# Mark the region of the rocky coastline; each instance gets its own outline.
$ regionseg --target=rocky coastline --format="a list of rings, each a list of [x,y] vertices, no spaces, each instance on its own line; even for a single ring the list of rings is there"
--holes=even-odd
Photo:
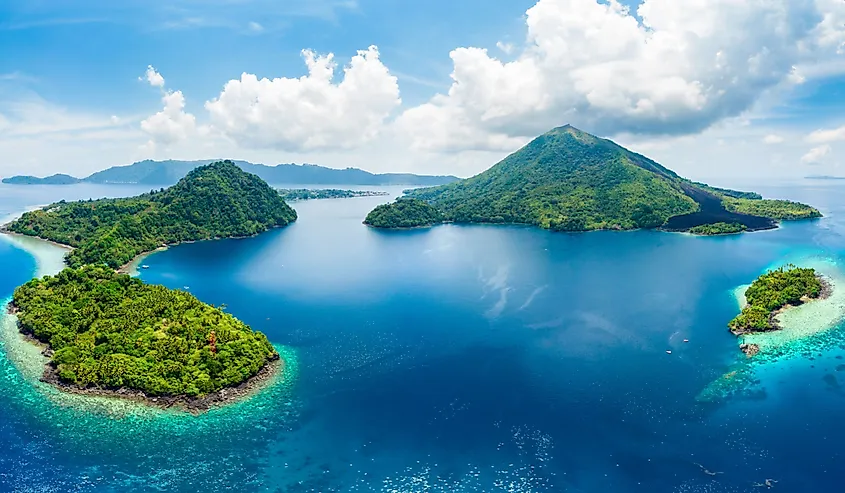
[[[40,380],[64,392],[80,395],[126,399],[162,409],[179,409],[195,414],[199,414],[208,410],[236,402],[250,396],[262,388],[276,376],[281,374],[284,368],[283,360],[276,354],[274,358],[263,366],[259,372],[237,386],[224,388],[206,395],[196,397],[180,395],[161,395],[157,396],[149,395],[144,392],[123,387],[114,389],[98,387],[83,387],[66,384],[59,379],[55,367],[51,364],[46,364],[44,374]],[[41,354],[49,355],[46,351]]]

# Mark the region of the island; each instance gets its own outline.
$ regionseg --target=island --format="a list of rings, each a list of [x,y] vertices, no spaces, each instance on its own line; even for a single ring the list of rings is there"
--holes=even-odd
[[[392,185],[431,186],[450,183],[459,180],[453,176],[435,176],[404,173],[393,173],[375,174],[356,168],[337,169],[311,164],[280,164],[271,166],[236,160],[230,161],[243,170],[256,175],[272,184],[359,185],[379,186]],[[82,179],[67,175],[55,175],[44,178],[29,176],[14,176],[2,179],[2,183],[16,185],[67,185],[81,182],[107,185],[116,184],[139,184],[159,187],[173,185],[195,168],[222,161],[222,159],[188,161],[174,160],[145,160],[122,166],[114,166],[94,173]]]
[[[25,214],[5,227],[7,233],[27,235],[72,247],[63,260],[69,267],[55,275],[34,279],[16,289],[7,310],[16,318],[21,333],[45,347],[44,354],[49,357],[42,379],[67,392],[134,399],[162,407],[178,406],[196,412],[242,397],[276,374],[285,364],[265,336],[213,305],[205,304],[189,293],[147,283],[120,272],[120,267],[135,257],[168,245],[189,241],[249,236],[296,221],[296,214],[276,191],[257,176],[245,172],[228,160],[198,167],[172,187],[130,198],[59,202]]]
[[[188,293],[148,284],[102,265],[89,265],[76,269],[68,268],[56,275],[32,280],[16,289],[9,310],[17,316],[20,331],[46,346],[45,354],[50,358],[42,379],[67,391],[86,394],[136,398],[164,407],[179,405],[196,411],[239,397],[261,380],[272,375],[279,356],[266,337],[220,309],[201,302]]]
[[[443,222],[444,218],[440,211],[426,202],[418,199],[410,198],[401,198],[392,203],[378,206],[366,216],[364,223],[375,228],[414,228],[431,226]]]
[[[2,183],[16,185],[67,185],[79,183],[83,180],[66,174],[56,174],[42,178],[27,175],[10,177],[2,180]]]
[[[65,260],[70,267],[103,263],[114,269],[124,266],[138,256],[168,245],[208,239],[248,237],[296,221],[296,213],[275,190],[257,176],[243,171],[230,161],[221,161],[194,169],[174,186],[134,197],[67,202],[62,201],[25,214],[5,227],[5,231],[36,237],[73,247]]]
[[[815,300],[827,298],[831,293],[831,284],[813,268],[803,268],[791,264],[774,270],[770,270],[757,278],[745,291],[746,304],[738,315],[727,324],[733,335],[741,336],[781,330],[776,317],[780,313],[790,308]],[[749,356],[753,356],[760,350],[759,345],[744,343],[739,348]]]
[[[654,229],[710,234],[724,234],[777,228],[778,221],[817,218],[822,214],[811,206],[783,200],[765,200],[759,194],[714,187],[686,179],[646,157],[628,150],[609,140],[599,138],[567,125],[543,134],[489,169],[473,177],[445,185],[407,190],[404,196],[425,202],[436,210],[442,222],[469,223],[525,224],[555,231],[570,231]],[[412,208],[398,200],[371,212],[364,222],[374,227],[393,228],[431,225],[433,211],[418,216],[419,205]],[[389,217],[391,221],[380,221],[379,217]],[[412,216],[402,217],[406,211]]]
[[[386,191],[354,190],[330,189],[278,189],[279,193],[285,201],[295,201],[321,199],[339,199],[365,197],[384,196],[390,195]]]
[[[704,236],[713,236],[739,233],[747,230],[747,226],[739,223],[734,223],[716,222],[718,223],[707,224],[696,226],[689,229],[689,233]]]

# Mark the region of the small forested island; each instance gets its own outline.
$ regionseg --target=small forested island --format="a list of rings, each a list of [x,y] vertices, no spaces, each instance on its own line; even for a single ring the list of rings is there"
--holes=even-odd
[[[769,271],[756,279],[745,292],[747,305],[743,309],[739,315],[729,322],[728,326],[735,335],[739,335],[770,331],[779,329],[775,315],[784,309],[816,299],[823,298],[830,294],[830,285],[812,268],[804,268],[788,265],[777,269]]]
[[[429,226],[443,222],[443,216],[436,208],[421,200],[412,198],[401,198],[390,204],[382,204],[371,211],[364,220],[365,224],[377,228],[391,228],[395,229],[423,227]]]
[[[296,214],[275,190],[257,176],[244,172],[228,160],[196,168],[172,187],[131,198],[60,202],[26,214],[5,227],[5,232],[33,236],[73,247],[64,260],[70,267],[53,276],[33,280],[17,289],[8,309],[17,319],[21,332],[47,346],[45,352],[50,358],[42,379],[68,392],[134,398],[159,406],[179,405],[195,412],[240,397],[280,368],[279,356],[266,337],[218,308],[205,304],[186,292],[149,284],[115,271],[134,257],[166,245],[188,241],[249,236],[295,221]]]
[[[82,181],[75,177],[65,174],[55,174],[42,178],[27,175],[10,177],[2,180],[2,183],[16,185],[67,185],[79,183]]]
[[[43,379],[64,389],[81,393],[143,397],[163,405],[183,404],[187,407],[201,409],[237,396],[239,392],[219,392],[224,389],[240,386],[257,377],[269,375],[268,365],[280,357],[265,336],[219,309],[203,303],[188,293],[142,282],[101,265],[90,265],[76,269],[68,268],[56,275],[32,280],[16,289],[9,308],[17,317],[22,332],[47,345],[48,364]]]
[[[659,229],[669,231],[686,231],[705,226],[713,226],[695,230],[707,234],[724,234],[777,228],[777,221],[822,217],[819,211],[807,205],[781,200],[765,200],[759,194],[713,187],[686,179],[646,157],[628,150],[609,140],[599,138],[568,125],[547,132],[487,170],[473,177],[444,185],[406,191],[406,197],[423,201],[436,210],[418,216],[419,206],[411,208],[399,201],[380,207],[377,216],[392,218],[383,227],[406,227],[431,225],[431,218],[439,214],[440,222],[526,224],[556,231]],[[365,222],[376,226],[375,217]],[[402,218],[405,211],[413,216]]]
[[[243,171],[230,161],[222,161],[196,168],[172,187],[129,198],[105,199],[70,202],[62,201],[25,214],[4,227],[9,232],[37,237],[73,247],[65,260],[70,267],[103,263],[115,269],[125,265],[138,255],[155,250],[160,247],[189,241],[250,236],[294,222],[297,213],[288,206],[278,192],[257,176]]]
[[[748,230],[745,225],[737,223],[733,223],[717,222],[719,223],[707,224],[693,227],[689,229],[689,233],[697,235],[708,236],[731,234],[739,233]]]
[[[285,201],[295,201],[321,199],[329,199],[352,198],[362,197],[383,196],[389,195],[389,193],[384,191],[356,190],[328,189],[278,189],[279,193]]]

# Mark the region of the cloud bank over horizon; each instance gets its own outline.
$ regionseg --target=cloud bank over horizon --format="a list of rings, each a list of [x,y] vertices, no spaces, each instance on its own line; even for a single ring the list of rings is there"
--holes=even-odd
[[[601,136],[610,137],[654,157],[683,156],[691,150],[734,146],[737,156],[758,153],[774,167],[835,165],[845,138],[844,121],[828,127],[784,124],[772,115],[790,96],[845,72],[845,3],[838,0],[688,0],[644,0],[634,9],[613,0],[538,0],[523,16],[522,41],[494,42],[499,57],[482,47],[464,46],[451,49],[451,84],[422,101],[404,103],[400,93],[401,73],[392,71],[376,45],[351,50],[351,59],[340,67],[333,52],[302,49],[306,73],[298,77],[267,77],[244,71],[239,77],[224,82],[217,95],[195,101],[179,87],[170,88],[154,61],[138,79],[161,92],[161,108],[144,116],[112,115],[93,118],[102,124],[72,130],[79,140],[118,136],[114,149],[123,148],[124,160],[145,157],[204,158],[213,153],[267,161],[268,156],[303,158],[329,165],[341,162],[380,171],[398,161],[403,171],[468,174],[479,171],[548,129],[568,123]],[[39,136],[48,140],[51,135],[38,131],[30,116],[11,111],[0,103],[0,128],[28,128],[32,146],[0,137],[0,149],[20,153],[33,148]],[[367,167],[377,155],[384,164]],[[264,29],[251,28],[252,35],[263,35]]]

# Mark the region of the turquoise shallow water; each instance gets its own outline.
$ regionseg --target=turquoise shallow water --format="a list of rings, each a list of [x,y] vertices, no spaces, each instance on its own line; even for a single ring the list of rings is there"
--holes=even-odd
[[[565,235],[524,228],[444,226],[428,230],[386,233],[366,229],[360,219],[383,197],[297,203],[300,220],[293,226],[250,239],[184,245],[146,258],[142,279],[190,291],[207,302],[227,304],[227,310],[266,334],[290,359],[288,377],[251,400],[197,417],[100,405],[93,411],[36,383],[10,361],[16,356],[6,343],[0,365],[0,491],[336,491],[423,492],[431,491],[714,492],[760,491],[753,484],[772,477],[781,491],[840,491],[843,429],[839,423],[845,404],[845,340],[837,327],[748,362],[724,326],[738,311],[733,290],[784,259],[841,262],[845,249],[842,188],[834,184],[760,190],[820,206],[828,217],[767,232],[722,238],[703,238],[648,232]],[[57,199],[137,192],[72,186],[0,189],[0,215]],[[32,256],[6,242],[0,242],[0,298],[36,271]]]

